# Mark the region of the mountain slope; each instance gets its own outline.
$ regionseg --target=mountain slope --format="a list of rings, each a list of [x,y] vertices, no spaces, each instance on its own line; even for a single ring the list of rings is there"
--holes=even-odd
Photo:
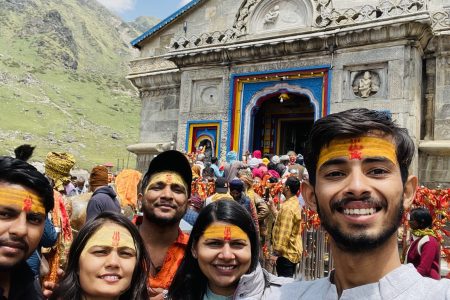
[[[12,155],[14,148],[23,143],[29,143],[37,146],[32,160],[43,161],[48,151],[69,151],[77,157],[77,167],[90,168],[94,165],[108,161],[133,166],[135,161],[126,150],[126,145],[138,142],[140,101],[136,92],[126,79],[128,61],[136,54],[135,50],[129,48],[129,41],[141,33],[93,0],[0,0],[0,111],[0,155]]]
[[[142,33],[146,31],[158,23],[160,20],[154,17],[145,16],[141,16],[137,18],[132,22],[127,23],[137,31]]]

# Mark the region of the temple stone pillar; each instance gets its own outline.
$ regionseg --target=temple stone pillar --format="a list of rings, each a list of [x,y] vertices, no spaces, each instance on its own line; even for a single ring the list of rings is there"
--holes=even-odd
[[[140,138],[139,143],[128,146],[127,150],[137,155],[137,169],[145,173],[151,160],[158,154],[164,151],[176,148],[179,115],[180,95],[180,72],[169,62],[160,62],[156,64],[155,60],[149,59],[144,60],[137,60],[132,62],[132,69],[136,72],[127,77],[139,91],[142,102],[140,129]]]
[[[433,51],[433,63],[427,63],[426,75],[432,72],[433,76],[427,76],[427,87],[425,95],[425,105],[426,109],[425,116],[425,137],[419,144],[419,159],[420,171],[419,176],[421,184],[431,188],[450,188],[450,96],[450,35],[444,34],[434,38],[433,44],[429,44]]]

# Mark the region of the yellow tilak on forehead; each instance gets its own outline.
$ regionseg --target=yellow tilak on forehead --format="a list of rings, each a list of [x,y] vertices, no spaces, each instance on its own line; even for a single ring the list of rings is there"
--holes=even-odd
[[[150,181],[147,187],[147,191],[148,190],[150,186],[159,182],[162,182],[168,185],[175,184],[185,187],[185,188],[187,192],[187,185],[184,181],[180,175],[174,172],[162,172],[154,174],[151,178]]]
[[[351,160],[357,159],[360,160],[366,157],[384,157],[388,159],[393,163],[397,165],[396,148],[394,144],[382,138],[376,137],[361,137],[359,138],[334,140],[326,147],[322,148],[319,157],[317,168],[318,169],[326,162],[331,159],[343,157],[347,157]]]
[[[203,236],[207,239],[222,239],[226,241],[239,239],[242,240],[249,240],[248,236],[242,229],[237,226],[233,225],[212,225],[207,228],[203,234]]]
[[[110,223],[106,223],[96,232],[95,232],[87,242],[82,252],[82,254],[89,250],[91,248],[95,246],[106,247],[115,247],[119,248],[126,247],[136,250],[135,244],[133,239],[131,235],[127,229],[121,226],[113,226],[116,224]]]
[[[20,207],[22,211],[38,213],[45,214],[45,209],[41,200],[40,201],[40,197],[33,193],[25,190],[17,189],[12,188],[0,187],[0,205],[14,205]]]

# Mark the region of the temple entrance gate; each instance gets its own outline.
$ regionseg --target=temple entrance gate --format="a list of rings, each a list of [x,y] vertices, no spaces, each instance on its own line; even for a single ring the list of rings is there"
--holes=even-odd
[[[286,154],[289,150],[293,150],[297,153],[304,153],[306,141],[310,130],[314,121],[314,108],[306,95],[298,93],[293,93],[282,89],[270,94],[262,97],[257,102],[252,112],[253,118],[253,135],[250,141],[251,143],[249,150],[262,150],[263,153],[282,154]]]
[[[300,153],[304,152],[304,145],[312,123],[329,112],[329,68],[318,67],[316,68],[247,74],[236,74],[231,76],[231,93],[227,142],[227,151],[232,150],[236,151],[241,158],[245,152],[258,149],[266,153],[272,153],[283,154],[290,150],[294,150]]]

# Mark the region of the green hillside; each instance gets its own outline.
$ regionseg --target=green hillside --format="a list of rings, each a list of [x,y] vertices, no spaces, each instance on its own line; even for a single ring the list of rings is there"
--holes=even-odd
[[[138,142],[140,109],[140,101],[136,91],[126,79],[128,61],[137,53],[129,47],[129,41],[140,34],[134,27],[126,23],[92,0],[0,0],[0,155],[12,155],[14,148],[23,143],[28,143],[37,146],[32,161],[43,161],[48,151],[67,151],[75,155],[78,167],[89,169],[96,164],[123,161],[131,167],[135,165],[135,158],[126,151],[126,146]]]

